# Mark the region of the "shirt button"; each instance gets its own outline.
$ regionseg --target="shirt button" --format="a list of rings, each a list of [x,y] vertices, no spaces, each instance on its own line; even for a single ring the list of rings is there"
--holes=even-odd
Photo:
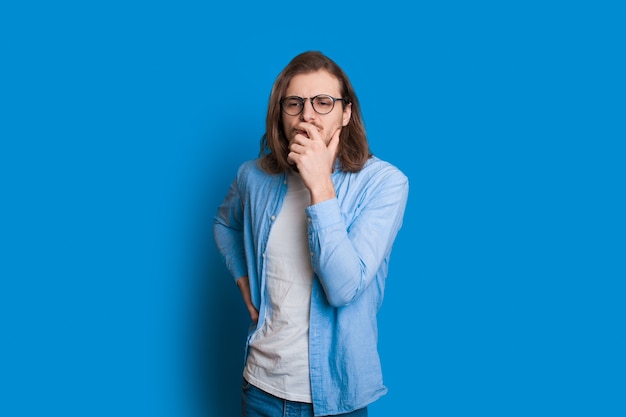
[[[275,220],[275,216],[273,214],[271,217],[272,222],[273,221]]]
[[[308,223],[311,223],[312,221],[312,220],[309,216],[307,219]]]
[[[314,252],[310,252],[310,256],[313,257],[314,256]]]

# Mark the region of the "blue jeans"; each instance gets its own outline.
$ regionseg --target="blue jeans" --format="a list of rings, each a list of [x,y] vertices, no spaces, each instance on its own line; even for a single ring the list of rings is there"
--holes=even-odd
[[[249,383],[244,378],[242,389],[242,417],[314,417],[312,404],[308,403],[296,402],[282,399],[265,392]],[[351,412],[334,416],[332,417],[368,417],[367,407],[358,410]]]

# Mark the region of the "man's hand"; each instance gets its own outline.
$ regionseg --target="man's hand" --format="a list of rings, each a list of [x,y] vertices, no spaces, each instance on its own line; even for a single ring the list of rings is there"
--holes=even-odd
[[[322,137],[317,127],[309,123],[302,122],[297,127],[299,131],[290,144],[290,152],[287,157],[295,163],[306,187],[308,188],[311,194],[311,204],[315,204],[335,197],[335,191],[331,179],[331,175],[337,154],[337,150],[339,142],[340,128],[335,131],[327,143]]]
[[[250,289],[249,280],[248,276],[241,276],[236,282],[241,292],[242,297],[249,312],[251,319],[254,323],[258,322],[259,315],[258,311],[254,306],[251,299],[251,294]]]

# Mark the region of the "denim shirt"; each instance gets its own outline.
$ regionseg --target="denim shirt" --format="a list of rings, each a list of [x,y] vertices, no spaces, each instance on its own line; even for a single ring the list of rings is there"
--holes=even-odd
[[[377,346],[378,337],[377,314],[382,304],[386,277],[393,243],[401,226],[408,195],[408,178],[394,166],[373,156],[358,173],[340,171],[337,165],[331,177],[337,197],[308,207],[306,211],[311,262],[314,272],[310,311],[309,352],[311,390],[315,416],[346,413],[366,406],[386,393]],[[214,219],[214,235],[217,246],[234,280],[247,275],[250,283],[252,301],[259,312],[259,322],[250,328],[243,359],[247,358],[249,344],[262,324],[266,314],[265,263],[264,254],[273,222],[280,211],[287,189],[287,174],[269,174],[258,167],[258,159],[242,163]]]

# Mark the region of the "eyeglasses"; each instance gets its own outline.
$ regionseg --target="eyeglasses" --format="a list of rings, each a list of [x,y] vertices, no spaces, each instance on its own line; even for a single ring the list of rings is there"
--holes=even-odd
[[[342,101],[347,102],[347,99],[343,98],[335,98],[328,95],[322,94],[309,98],[304,98],[297,96],[289,96],[281,99],[280,104],[283,111],[290,116],[295,116],[300,114],[303,110],[305,101],[309,99],[315,112],[322,115],[330,113],[333,109],[336,101]]]

